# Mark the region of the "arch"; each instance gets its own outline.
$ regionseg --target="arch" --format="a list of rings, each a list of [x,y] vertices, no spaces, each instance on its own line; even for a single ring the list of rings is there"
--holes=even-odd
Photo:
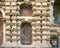
[[[0,7],[1,14],[2,12],[3,17],[5,17],[5,13],[3,9],[1,8]]]
[[[5,24],[3,24],[3,19],[5,16],[4,10],[1,8],[0,9],[0,30],[1,28],[0,33],[0,46],[2,46],[5,41]]]
[[[21,25],[21,31],[20,29],[21,37],[21,44],[24,45],[31,45],[32,41],[32,28],[31,23],[27,22],[22,22]]]
[[[33,12],[32,11],[32,4],[26,3],[22,3],[20,6],[20,15],[23,16],[31,16]]]

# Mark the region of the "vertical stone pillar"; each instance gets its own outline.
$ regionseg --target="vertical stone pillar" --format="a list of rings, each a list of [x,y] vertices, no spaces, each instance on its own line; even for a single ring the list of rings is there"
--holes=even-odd
[[[33,14],[34,18],[33,18],[35,21],[35,26],[34,24],[35,28],[34,32],[36,33],[33,34],[34,36],[35,45],[33,46],[40,47],[41,47],[41,39],[40,35],[41,37],[40,27],[41,29],[40,24],[41,24],[40,21],[41,20],[40,16],[41,12],[39,8],[40,8],[41,4],[41,3],[36,0],[33,5]]]
[[[14,31],[16,33],[16,0],[6,0],[4,1],[5,4],[4,5],[3,7],[5,10],[4,11],[5,11],[5,18],[6,18],[6,22],[5,22],[5,39],[7,40],[5,41],[5,46],[13,46],[11,44],[14,44],[14,47],[16,45],[16,40],[15,40],[16,39],[16,34],[14,34]],[[14,34],[14,35],[13,34]]]

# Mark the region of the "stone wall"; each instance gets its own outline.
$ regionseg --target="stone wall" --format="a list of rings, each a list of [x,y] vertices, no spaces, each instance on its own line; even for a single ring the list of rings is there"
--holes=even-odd
[[[5,36],[4,40],[5,42],[3,46],[8,46],[6,45],[11,46],[23,46],[21,43],[20,38],[21,40],[20,35],[20,28],[22,21],[24,21],[31,22],[32,28],[32,45],[28,45],[31,46],[40,46],[38,47],[42,46],[46,47],[50,46],[50,25],[52,22],[50,21],[54,21],[50,19],[52,18],[53,20],[52,16],[54,15],[52,14],[53,10],[52,11],[50,10],[52,9],[54,8],[50,6],[52,5],[51,4],[51,2],[47,0],[36,0],[31,2],[30,0],[30,5],[31,3],[33,7],[32,8],[33,13],[32,16],[26,17],[28,16],[21,16],[19,10],[20,12],[20,5],[25,2],[25,3],[29,3],[29,0],[25,0],[21,2],[16,0],[6,0],[4,1],[1,3],[3,6],[2,7],[5,13],[5,18],[4,16],[5,20],[5,24],[4,22],[5,26],[5,30],[4,28],[5,32]],[[50,9],[50,8],[50,7],[52,8]],[[53,2],[53,1],[52,0],[52,2]],[[3,3],[4,4],[2,4],[2,3]],[[48,45],[47,46],[47,44],[48,44]]]

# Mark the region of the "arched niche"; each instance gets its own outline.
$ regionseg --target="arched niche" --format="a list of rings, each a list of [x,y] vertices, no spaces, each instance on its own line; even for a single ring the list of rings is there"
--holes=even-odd
[[[23,16],[32,16],[32,12],[33,14],[32,9],[32,4],[26,3],[22,3],[20,6],[20,15]]]
[[[20,31],[21,37],[20,35],[21,39],[21,44],[24,45],[31,45],[32,43],[32,28],[31,23],[27,22],[22,22],[21,24]]]
[[[55,0],[54,4],[53,8],[54,6],[54,16],[55,18],[54,23],[56,24],[60,24],[60,0]]]

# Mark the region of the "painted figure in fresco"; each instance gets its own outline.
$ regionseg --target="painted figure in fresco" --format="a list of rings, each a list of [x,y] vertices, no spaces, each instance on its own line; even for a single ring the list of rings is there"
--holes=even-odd
[[[31,4],[27,4],[23,3],[22,5],[21,3],[20,10],[21,16],[31,16],[32,14],[32,5]]]
[[[22,12],[22,14],[20,15],[25,16],[31,16],[31,14],[32,14],[30,9],[23,9]]]
[[[27,45],[31,44],[32,40],[32,29],[31,25],[26,25],[28,24],[24,25],[21,29],[21,43],[25,45],[27,44]]]

